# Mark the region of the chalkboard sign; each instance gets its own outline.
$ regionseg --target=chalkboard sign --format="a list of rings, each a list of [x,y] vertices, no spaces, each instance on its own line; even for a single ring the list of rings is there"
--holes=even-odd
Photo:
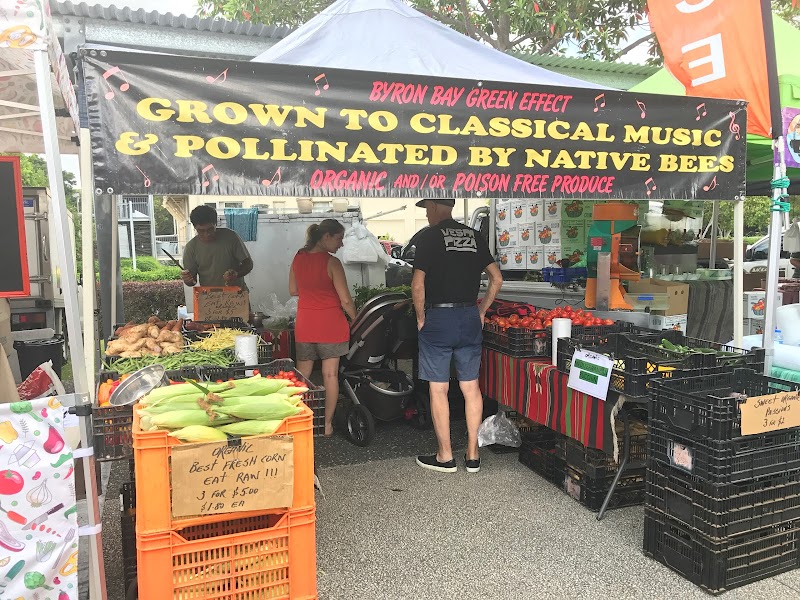
[[[0,269],[0,297],[18,297],[30,295],[30,283],[28,269],[24,219],[22,201],[22,189],[19,156],[0,156],[0,255],[3,265]]]

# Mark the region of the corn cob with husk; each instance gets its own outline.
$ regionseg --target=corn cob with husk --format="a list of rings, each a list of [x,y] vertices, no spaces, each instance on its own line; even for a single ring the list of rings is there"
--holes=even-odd
[[[222,430],[213,427],[198,425],[194,425],[179,429],[168,434],[170,436],[185,442],[206,442],[223,441],[227,440],[227,435]]]
[[[230,435],[239,436],[249,436],[271,434],[275,432],[282,422],[281,420],[249,420],[245,421],[241,421],[218,427],[218,430]]]

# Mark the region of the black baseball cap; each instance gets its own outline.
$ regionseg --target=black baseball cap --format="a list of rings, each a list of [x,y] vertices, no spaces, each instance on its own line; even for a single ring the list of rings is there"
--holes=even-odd
[[[424,204],[427,200],[453,208],[455,205],[455,199],[422,199],[416,203],[416,207],[425,208]]]

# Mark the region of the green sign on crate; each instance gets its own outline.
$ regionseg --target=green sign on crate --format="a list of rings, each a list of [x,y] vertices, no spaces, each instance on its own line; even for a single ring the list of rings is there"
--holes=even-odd
[[[579,349],[574,352],[572,359],[568,382],[568,387],[606,401],[613,363],[609,356]]]

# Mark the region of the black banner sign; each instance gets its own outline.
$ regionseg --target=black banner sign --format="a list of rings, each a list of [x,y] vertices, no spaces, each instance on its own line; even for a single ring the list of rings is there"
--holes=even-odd
[[[322,196],[651,199],[733,199],[745,194],[745,102],[402,75],[108,51],[91,51],[84,59],[97,193],[118,193]]]

